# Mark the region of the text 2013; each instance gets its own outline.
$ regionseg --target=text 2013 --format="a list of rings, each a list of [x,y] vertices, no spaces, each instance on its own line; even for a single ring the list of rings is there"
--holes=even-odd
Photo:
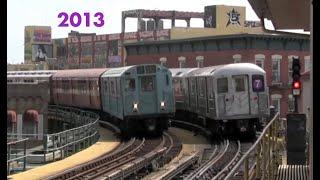
[[[77,12],[73,12],[70,16],[70,19],[67,12],[61,12],[58,14],[58,18],[62,18],[62,22],[57,26],[60,27],[69,27],[68,20],[69,18],[70,25],[73,27],[78,27],[80,26],[82,22],[82,18],[81,14]],[[93,19],[93,25],[97,27],[101,27],[104,26],[104,17],[103,13],[99,12],[98,12],[94,14]],[[86,27],[90,27],[90,13],[88,12],[83,13],[83,14],[85,18],[85,23]]]

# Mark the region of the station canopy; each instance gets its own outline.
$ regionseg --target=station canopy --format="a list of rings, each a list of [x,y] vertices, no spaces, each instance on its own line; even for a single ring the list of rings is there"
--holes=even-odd
[[[12,110],[8,110],[7,113],[7,121],[12,123],[16,123],[17,122],[16,113],[16,112]]]
[[[248,0],[258,17],[262,17],[272,21],[273,25],[274,25],[275,29],[302,29],[306,31],[310,31],[310,0]]]
[[[39,114],[38,116],[38,112],[37,110],[29,109],[31,110],[27,110],[25,113],[24,118],[25,121],[33,121],[38,122],[39,120],[38,118]]]

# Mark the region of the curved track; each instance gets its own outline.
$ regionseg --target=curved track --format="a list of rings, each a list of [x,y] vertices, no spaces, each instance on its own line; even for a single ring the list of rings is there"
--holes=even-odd
[[[121,176],[120,178],[124,178],[131,175],[136,172],[150,164],[155,161],[159,164],[164,164],[168,162],[180,152],[182,146],[178,138],[171,134],[165,133],[162,137],[153,139],[138,139],[134,138],[126,142],[123,142],[118,149],[110,153],[108,153],[101,157],[93,160],[69,170],[50,177],[47,179],[96,179],[101,177],[108,178],[117,178]]]

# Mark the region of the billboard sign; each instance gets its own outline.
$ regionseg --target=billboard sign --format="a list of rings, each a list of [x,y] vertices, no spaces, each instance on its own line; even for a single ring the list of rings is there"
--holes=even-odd
[[[205,7],[204,18],[204,27],[209,28],[216,28],[216,6],[207,6]]]
[[[35,44],[33,45],[32,46],[32,61],[37,62],[44,61],[48,58],[52,58],[52,45],[40,44]]]
[[[51,29],[49,28],[47,29],[34,29],[33,39],[33,43],[51,43]]]
[[[111,63],[120,63],[121,61],[121,56],[109,56],[108,60],[110,64]]]

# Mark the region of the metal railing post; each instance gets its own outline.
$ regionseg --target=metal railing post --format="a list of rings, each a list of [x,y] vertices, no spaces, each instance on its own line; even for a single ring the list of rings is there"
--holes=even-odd
[[[266,162],[266,152],[265,147],[266,149],[265,135],[264,135],[262,139],[262,155],[263,153],[262,158],[262,179],[265,179]]]
[[[248,180],[249,178],[249,173],[248,170],[249,172],[248,158],[249,157],[246,157],[244,163],[244,180]]]
[[[260,165],[261,166],[260,162],[261,164],[260,160],[261,152],[261,144],[260,142],[256,149],[256,154],[257,152],[256,159],[256,174],[255,172],[256,179],[260,179],[261,173],[260,174],[261,169]]]
[[[24,162],[23,169],[25,172],[26,168],[26,160],[27,162],[26,155],[26,139],[24,142]]]
[[[55,141],[56,135],[54,135],[53,138],[52,142],[53,144],[53,153],[52,151],[53,155],[53,161],[55,161]]]
[[[11,143],[8,147],[8,151],[7,160],[10,160],[11,159],[10,155],[11,157]],[[8,162],[7,163],[7,174],[10,175],[10,164],[12,163]]]
[[[43,141],[44,151],[45,151],[43,155],[44,155],[44,161],[43,159],[44,163],[46,163],[46,155],[48,151],[48,145],[47,147],[48,139],[49,136],[48,135],[44,135],[43,137]]]
[[[272,123],[270,128],[269,129],[270,134],[269,143],[270,143],[269,146],[270,151],[268,152],[270,153],[269,156],[269,179],[272,179],[273,177],[273,166],[274,168],[273,163],[273,141],[274,143],[273,134],[273,123]]]

